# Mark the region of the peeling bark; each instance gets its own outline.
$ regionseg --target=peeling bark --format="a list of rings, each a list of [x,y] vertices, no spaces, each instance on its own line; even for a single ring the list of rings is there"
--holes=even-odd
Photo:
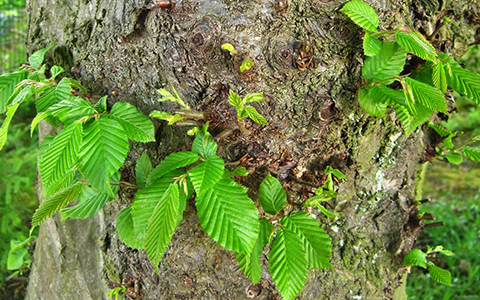
[[[243,137],[239,131],[219,140],[219,155],[231,165],[243,164],[251,174],[245,182],[254,200],[261,180],[269,170],[280,179],[288,192],[292,211],[299,210],[304,201],[323,180],[323,170],[329,165],[342,171],[348,178],[339,184],[339,196],[343,217],[331,221],[315,210],[320,225],[332,237],[334,270],[311,271],[299,299],[390,299],[399,283],[403,258],[410,250],[420,230],[412,202],[416,168],[423,162],[429,140],[420,129],[407,138],[391,110],[383,119],[370,117],[361,110],[354,96],[361,77],[362,50],[359,36],[362,31],[338,11],[344,2],[330,1],[183,0],[173,8],[147,8],[146,0],[78,0],[74,1],[30,0],[28,6],[30,23],[28,41],[29,52],[53,44],[57,45],[47,59],[49,63],[63,66],[95,95],[109,95],[109,103],[130,102],[146,114],[155,109],[172,110],[177,106],[157,102],[157,89],[174,87],[191,107],[208,112],[214,137],[236,121],[235,109],[227,105],[228,89],[243,95],[263,91],[267,101],[254,104],[271,125],[262,126],[246,121],[245,125],[252,134]],[[278,295],[266,269],[266,256],[262,257],[264,271],[261,282],[255,288],[238,268],[233,254],[223,250],[205,235],[196,216],[194,202],[190,202],[160,265],[160,276],[156,275],[144,251],[132,250],[121,243],[115,230],[115,220],[119,211],[132,202],[135,192],[125,189],[94,219],[60,223],[58,216],[42,225],[35,252],[27,299],[101,299],[110,288],[123,284],[127,286],[127,297],[147,299],[275,299]],[[457,53],[476,40],[475,7],[465,7],[466,1],[432,4],[428,1],[369,1],[380,16],[381,26],[409,26],[427,34],[433,32],[438,21],[447,14],[454,22],[440,31],[434,45],[443,51]],[[171,152],[189,149],[192,139],[185,134],[186,130],[156,122],[156,143],[133,143],[122,176],[133,183],[135,160],[145,151],[156,164]],[[254,62],[254,68],[244,73],[239,72],[239,66],[246,55]],[[233,56],[219,48],[225,42],[233,44],[240,53]],[[314,51],[305,58],[306,44]]]

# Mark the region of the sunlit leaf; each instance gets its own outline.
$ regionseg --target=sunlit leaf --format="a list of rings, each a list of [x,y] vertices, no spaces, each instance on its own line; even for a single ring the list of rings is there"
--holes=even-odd
[[[4,113],[6,109],[5,105],[6,105],[7,101],[14,92],[18,83],[25,79],[27,76],[27,71],[18,71],[11,73],[5,74],[0,76],[0,114]]]
[[[28,59],[29,64],[34,68],[38,69],[42,64],[44,59],[45,53],[47,52],[55,46],[55,44],[45,48],[41,49],[33,53]]]
[[[472,72],[461,67],[457,62],[447,55],[443,53],[439,53],[439,57],[450,65],[451,70],[451,74],[448,73],[450,72],[446,72],[447,84],[451,87],[456,91],[474,101],[478,104],[480,104],[480,75],[474,72]]]
[[[149,220],[159,200],[167,190],[169,188],[170,184],[174,182],[175,178],[185,174],[180,170],[175,170],[158,179],[150,185],[143,189],[137,191],[134,202],[132,205],[132,215],[134,226],[135,237],[139,243],[143,245],[146,231]]]
[[[21,103],[17,103],[17,104],[8,107],[5,119],[0,129],[0,151],[2,150],[5,145],[7,140],[8,130],[11,121],[14,115],[20,104]]]
[[[378,29],[379,20],[377,15],[373,8],[366,3],[361,1],[354,0],[345,4],[340,11],[344,13],[353,21],[358,25],[363,28],[377,33]]]
[[[166,248],[170,242],[178,222],[177,221],[179,213],[179,192],[178,185],[172,182],[159,200],[158,201],[154,210],[148,222],[145,241],[145,246],[148,256],[158,273],[158,263],[161,259]]]
[[[209,188],[196,197],[197,214],[201,225],[205,232],[215,241],[226,249],[239,253],[250,254],[257,239],[259,228],[258,211],[252,201],[247,195],[246,188],[238,184],[230,178],[227,172],[224,177]]]
[[[86,124],[84,130],[83,141],[79,158],[78,168],[90,183],[94,187],[100,191],[108,194],[114,196],[110,186],[109,178],[122,166],[129,150],[129,144],[126,132],[118,122],[104,117],[99,118],[101,119],[91,121],[90,123]]]
[[[333,269],[333,268],[329,261],[331,256],[331,252],[332,246],[330,238],[318,224],[316,220],[309,214],[305,212],[292,213],[288,218],[282,218],[282,224],[301,236],[304,240],[304,245],[305,245],[307,261],[310,268],[320,269],[324,268]]]
[[[264,210],[268,213],[274,215],[278,212],[282,210],[286,203],[287,199],[286,193],[278,179],[272,176],[269,172],[266,178],[261,182],[259,190],[259,200]]]
[[[370,31],[366,31],[364,36],[363,43],[364,54],[368,56],[374,56],[376,55],[380,52],[382,44],[380,40],[371,37]]]
[[[451,274],[449,271],[444,269],[437,266],[433,263],[432,262],[428,262],[428,267],[429,273],[432,278],[433,279],[438,282],[445,285],[451,286]]]
[[[436,61],[437,54],[435,48],[419,33],[415,31],[406,32],[404,31],[400,31],[395,34],[396,39],[398,44],[399,44],[407,50],[420,58],[434,62]]]
[[[155,141],[154,128],[153,124],[148,117],[143,114],[136,109],[136,107],[128,103],[117,102],[113,106],[110,112],[107,116],[113,119],[119,123],[124,129],[127,133],[129,139],[141,142],[146,142]]]
[[[392,42],[383,42],[381,48],[381,49],[377,55],[368,58],[364,61],[364,65],[362,69],[362,75],[367,79],[369,79],[375,82],[391,78],[399,75],[403,70],[406,61],[407,53],[405,49],[401,47],[396,43]],[[387,83],[393,82],[393,80],[389,82]]]
[[[422,267],[426,269],[427,268],[426,259],[426,255],[424,252],[419,249],[414,249],[411,251],[405,256],[403,266],[418,266]]]
[[[56,193],[51,197],[43,201],[35,212],[32,218],[32,227],[38,226],[42,223],[48,218],[54,215],[58,211],[69,203],[76,199],[79,194],[84,186],[82,182],[78,182],[63,189],[62,189]]]
[[[197,194],[198,195],[202,193],[213,186],[221,178],[224,173],[224,161],[219,157],[213,154],[204,161],[192,169],[188,171],[189,176]]]
[[[250,119],[251,119],[256,123],[263,125],[268,125],[268,121],[252,106],[247,105],[247,106],[244,107],[245,111]]]
[[[184,152],[176,152],[169,155],[156,166],[150,173],[147,178],[147,184],[149,184],[157,179],[170,172],[176,169],[184,167],[196,162],[200,158],[198,154],[190,151]]]
[[[136,164],[135,172],[136,178],[136,185],[143,188],[147,186],[147,179],[153,168],[150,159],[146,153],[143,153],[139,159],[137,159]]]
[[[69,172],[73,171],[76,163],[82,140],[83,129],[82,124],[76,123],[72,123],[61,131],[54,139],[51,143],[49,147],[43,155],[39,165],[40,174],[44,187],[48,190],[50,185],[56,182],[64,179]]]
[[[251,254],[250,255],[239,253],[236,254],[236,258],[238,262],[240,268],[244,274],[248,276],[251,280],[253,284],[257,284],[259,281],[262,274],[262,269],[260,264],[259,257],[262,254],[264,246],[268,243],[270,235],[274,228],[272,224],[267,219],[263,218],[260,221],[260,232],[257,239]]]
[[[116,228],[121,241],[129,247],[138,249],[143,248],[143,244],[139,243],[135,236],[133,219],[131,214],[132,206],[128,206],[121,211],[117,217]]]
[[[278,230],[275,240],[268,255],[269,261],[269,271],[276,286],[282,296],[283,299],[288,300],[292,299],[303,289],[307,274],[307,265],[306,254],[303,239],[297,234],[288,228],[284,228]]]
[[[216,154],[217,149],[217,145],[213,140],[211,134],[207,131],[208,129],[208,121],[198,133],[192,145],[192,151],[200,155],[205,158],[207,158],[211,156]]]

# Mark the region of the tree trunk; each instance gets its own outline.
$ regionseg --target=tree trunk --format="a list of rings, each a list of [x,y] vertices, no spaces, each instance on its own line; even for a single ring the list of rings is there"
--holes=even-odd
[[[228,137],[219,139],[219,155],[227,162],[241,162],[250,173],[245,182],[254,201],[261,180],[268,170],[279,178],[288,192],[292,209],[298,210],[309,194],[324,181],[323,172],[329,165],[342,171],[348,177],[339,183],[339,197],[336,201],[344,215],[336,219],[328,219],[315,209],[319,223],[332,239],[332,270],[310,271],[300,299],[390,299],[401,278],[403,257],[411,250],[416,237],[422,230],[413,205],[416,168],[424,161],[429,140],[420,128],[407,138],[391,110],[383,119],[370,117],[361,110],[354,96],[360,80],[363,52],[360,41],[361,30],[338,10],[346,1],[289,0],[183,0],[174,7],[147,9],[146,0],[80,0],[72,1],[28,0],[29,19],[28,48],[30,52],[53,44],[57,45],[47,59],[47,63],[61,65],[95,95],[109,95],[109,105],[118,102],[130,102],[147,115],[154,109],[171,110],[177,106],[156,101],[159,96],[155,89],[173,87],[192,108],[209,112],[212,136],[217,135],[236,121],[236,112],[227,102],[229,88],[243,96],[248,93],[263,92],[267,100],[255,107],[269,122],[268,127],[246,122],[250,135],[242,135],[238,130]],[[214,243],[200,228],[193,199],[189,204],[156,274],[145,253],[127,247],[119,239],[115,229],[117,213],[132,202],[134,191],[121,188],[117,201],[112,201],[93,219],[59,221],[58,216],[45,222],[41,227],[34,254],[27,299],[103,299],[110,288],[124,284],[127,288],[126,295],[133,299],[277,299],[278,294],[267,271],[266,256],[262,256],[264,272],[260,283],[254,287],[238,267],[234,255]],[[475,40],[474,13],[465,0],[440,4],[429,1],[369,1],[380,16],[382,28],[408,26],[427,34],[432,33],[438,21],[447,14],[454,22],[441,31],[435,45],[448,52],[460,51]],[[188,150],[193,139],[185,134],[186,129],[156,122],[156,143],[133,143],[122,173],[123,178],[134,183],[135,160],[145,151],[155,164],[171,152]],[[242,73],[238,67],[246,54],[254,63],[253,69]],[[219,47],[228,42],[241,52],[234,57]]]

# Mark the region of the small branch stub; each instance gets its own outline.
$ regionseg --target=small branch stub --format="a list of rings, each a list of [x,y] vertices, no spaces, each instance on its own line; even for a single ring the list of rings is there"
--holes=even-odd
[[[175,4],[174,0],[153,0],[145,7],[150,10],[156,8],[156,7],[165,8],[169,8],[173,9],[174,8],[176,4]]]

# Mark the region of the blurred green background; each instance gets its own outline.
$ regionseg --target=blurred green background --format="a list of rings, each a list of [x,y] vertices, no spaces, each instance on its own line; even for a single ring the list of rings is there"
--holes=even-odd
[[[413,268],[407,280],[407,294],[409,300],[480,300],[480,207],[479,203],[480,181],[480,163],[468,160],[458,165],[437,160],[433,160],[427,167],[426,177],[423,188],[423,198],[433,199],[430,202],[421,206],[421,211],[431,213],[437,217],[436,222],[441,221],[445,223],[445,227],[438,227],[427,229],[418,239],[416,247],[426,250],[426,245],[434,246],[441,245],[454,252],[455,256],[449,257],[440,254],[435,262],[438,266],[450,271],[452,276],[452,286],[445,286],[437,283],[431,279],[429,275],[424,273],[421,268]],[[460,145],[476,135],[480,134],[480,109],[475,103],[457,94],[453,96],[457,104],[457,113],[452,116],[449,121],[442,124],[452,131],[465,132],[455,140],[453,144]],[[480,73],[480,49],[478,45],[470,48],[469,52],[464,55],[460,61],[467,69]]]

